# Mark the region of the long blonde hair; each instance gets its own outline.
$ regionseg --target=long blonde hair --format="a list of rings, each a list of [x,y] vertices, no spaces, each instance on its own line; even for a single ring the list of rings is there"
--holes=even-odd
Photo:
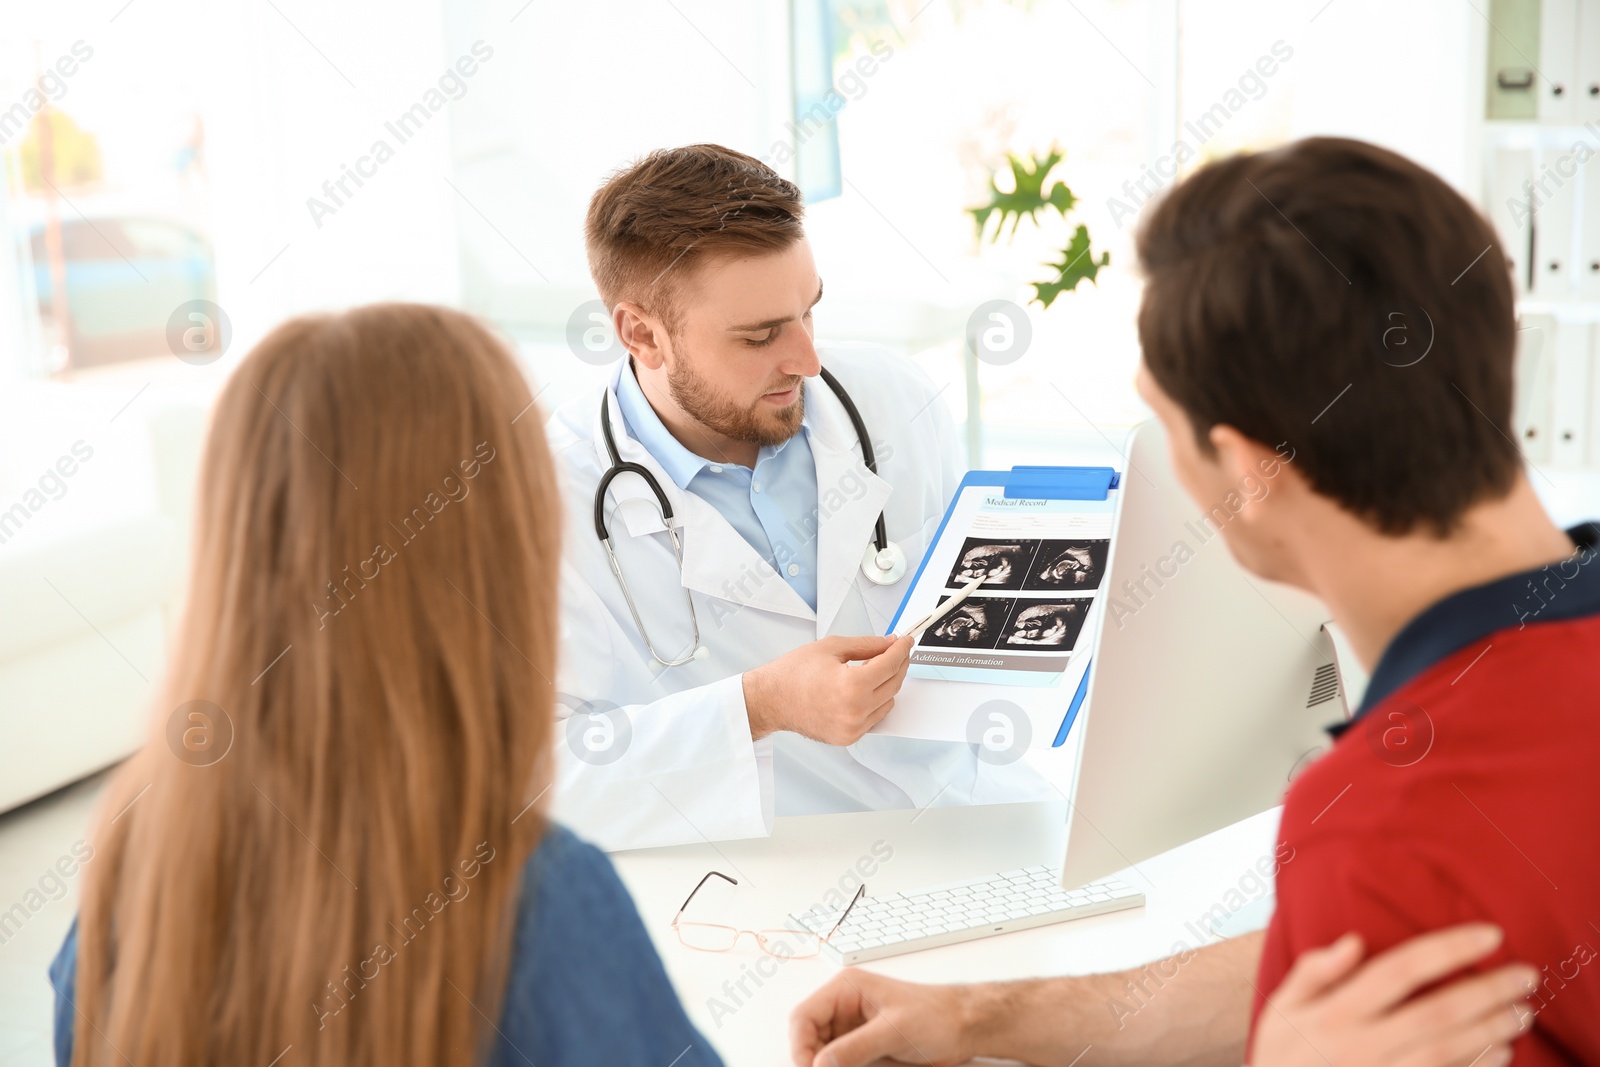
[[[502,1003],[522,866],[543,831],[557,643],[558,492],[540,416],[509,353],[483,326],[456,311],[411,305],[383,305],[284,323],[239,364],[216,405],[202,466],[190,586],[149,743],[116,774],[97,828],[80,911],[74,1065],[424,1065],[483,1062]]]

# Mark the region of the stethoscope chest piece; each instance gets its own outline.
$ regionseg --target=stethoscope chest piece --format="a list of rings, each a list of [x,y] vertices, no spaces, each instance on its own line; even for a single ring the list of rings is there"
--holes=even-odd
[[[907,559],[899,545],[891,541],[881,549],[874,543],[869,543],[865,549],[862,562],[862,571],[869,580],[879,585],[892,585],[899,581],[907,571]]]

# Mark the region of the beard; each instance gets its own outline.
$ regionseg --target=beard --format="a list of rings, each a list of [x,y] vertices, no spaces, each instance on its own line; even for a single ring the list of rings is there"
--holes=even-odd
[[[683,411],[714,432],[727,438],[764,447],[780,445],[795,436],[800,430],[804,414],[804,392],[802,388],[794,403],[774,410],[761,399],[749,407],[741,407],[717,392],[710,382],[696,373],[686,360],[680,360],[667,373],[668,388],[674,400]],[[805,380],[797,376],[791,384],[800,384]]]

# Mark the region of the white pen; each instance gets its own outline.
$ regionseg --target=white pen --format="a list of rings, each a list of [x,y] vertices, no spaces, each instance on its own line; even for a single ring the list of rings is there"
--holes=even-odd
[[[984,576],[974,579],[931,612],[897,635],[901,637],[908,635],[919,636],[925,630],[939,621],[960,604],[973,592],[988,579]]]

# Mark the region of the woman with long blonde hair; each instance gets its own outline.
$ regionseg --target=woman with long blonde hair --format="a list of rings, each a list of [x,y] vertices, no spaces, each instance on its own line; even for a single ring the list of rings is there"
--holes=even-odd
[[[629,899],[605,857],[543,816],[551,769],[560,516],[553,466],[527,385],[504,346],[470,317],[441,308],[388,304],[282,324],[241,363],[219,397],[203,459],[188,600],[166,671],[151,741],[117,772],[96,827],[79,917],[51,971],[57,994],[57,1062],[63,1065],[244,1065],[715,1064],[718,1057],[685,1017]]]

